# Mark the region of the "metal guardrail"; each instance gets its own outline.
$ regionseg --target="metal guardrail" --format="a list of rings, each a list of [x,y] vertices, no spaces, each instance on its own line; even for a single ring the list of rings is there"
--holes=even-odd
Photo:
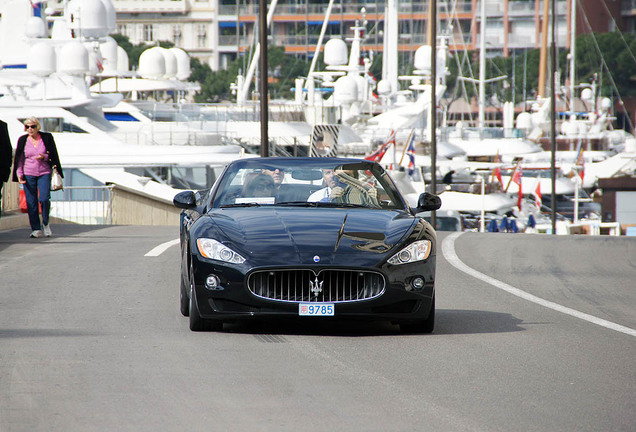
[[[63,190],[51,192],[51,209],[50,216],[58,218],[69,222],[87,225],[109,225],[113,223],[112,212],[112,191],[115,185],[109,185],[105,186],[67,186]]]

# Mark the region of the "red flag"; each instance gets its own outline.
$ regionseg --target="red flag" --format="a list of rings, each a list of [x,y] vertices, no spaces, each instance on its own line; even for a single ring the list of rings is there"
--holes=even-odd
[[[495,167],[492,172],[490,181],[492,182],[496,178],[499,182],[501,186],[502,190],[504,188],[501,171],[501,167]],[[498,150],[495,159],[494,163],[499,163],[499,155]]]
[[[395,141],[396,131],[391,129],[389,136],[385,142],[379,148],[369,155],[364,158],[365,160],[376,161],[380,161],[391,145],[395,145]]]
[[[584,180],[585,162],[583,153],[584,153],[582,142],[583,141],[579,141],[577,152],[576,160],[575,164],[578,169],[578,174],[580,177],[582,182]]]
[[[534,194],[533,194],[535,198],[535,203],[538,209],[541,209],[542,205],[542,196],[540,188],[540,178],[539,181],[537,183]]]
[[[519,189],[518,192],[518,208],[521,209],[522,205],[523,192],[522,191],[522,170],[519,164],[518,163],[512,176],[511,181],[517,184]]]

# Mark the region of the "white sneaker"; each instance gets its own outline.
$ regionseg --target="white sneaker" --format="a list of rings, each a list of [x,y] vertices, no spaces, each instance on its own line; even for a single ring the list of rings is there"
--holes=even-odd
[[[47,237],[51,237],[52,235],[52,231],[50,227],[50,225],[44,225],[43,228],[44,235]]]
[[[43,235],[42,231],[40,230],[33,230],[30,236],[32,238],[41,238]]]

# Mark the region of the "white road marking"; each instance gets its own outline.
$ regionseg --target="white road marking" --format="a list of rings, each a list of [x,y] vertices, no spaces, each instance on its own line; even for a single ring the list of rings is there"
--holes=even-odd
[[[157,246],[145,254],[144,256],[151,257],[155,257],[160,255],[164,252],[170,247],[179,244],[180,239],[176,239],[161,244]]]
[[[475,270],[463,263],[456,254],[454,245],[455,241],[464,232],[458,232],[452,234],[445,238],[442,244],[442,249],[443,255],[448,262],[456,268],[478,279],[516,296],[521,298],[551,309],[589,322],[612,330],[636,337],[636,330],[602,319],[593,316],[538,297],[521,290]]]

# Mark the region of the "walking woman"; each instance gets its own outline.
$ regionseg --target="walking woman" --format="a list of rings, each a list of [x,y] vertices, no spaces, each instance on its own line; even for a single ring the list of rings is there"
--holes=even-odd
[[[29,220],[32,232],[30,237],[36,238],[44,236],[50,237],[52,233],[49,223],[51,174],[54,168],[63,178],[63,173],[53,135],[46,132],[40,132],[41,126],[39,120],[33,116],[24,121],[26,134],[18,138],[14,162],[13,180],[23,184],[26,198]],[[42,210],[42,222],[39,217],[38,200]]]

